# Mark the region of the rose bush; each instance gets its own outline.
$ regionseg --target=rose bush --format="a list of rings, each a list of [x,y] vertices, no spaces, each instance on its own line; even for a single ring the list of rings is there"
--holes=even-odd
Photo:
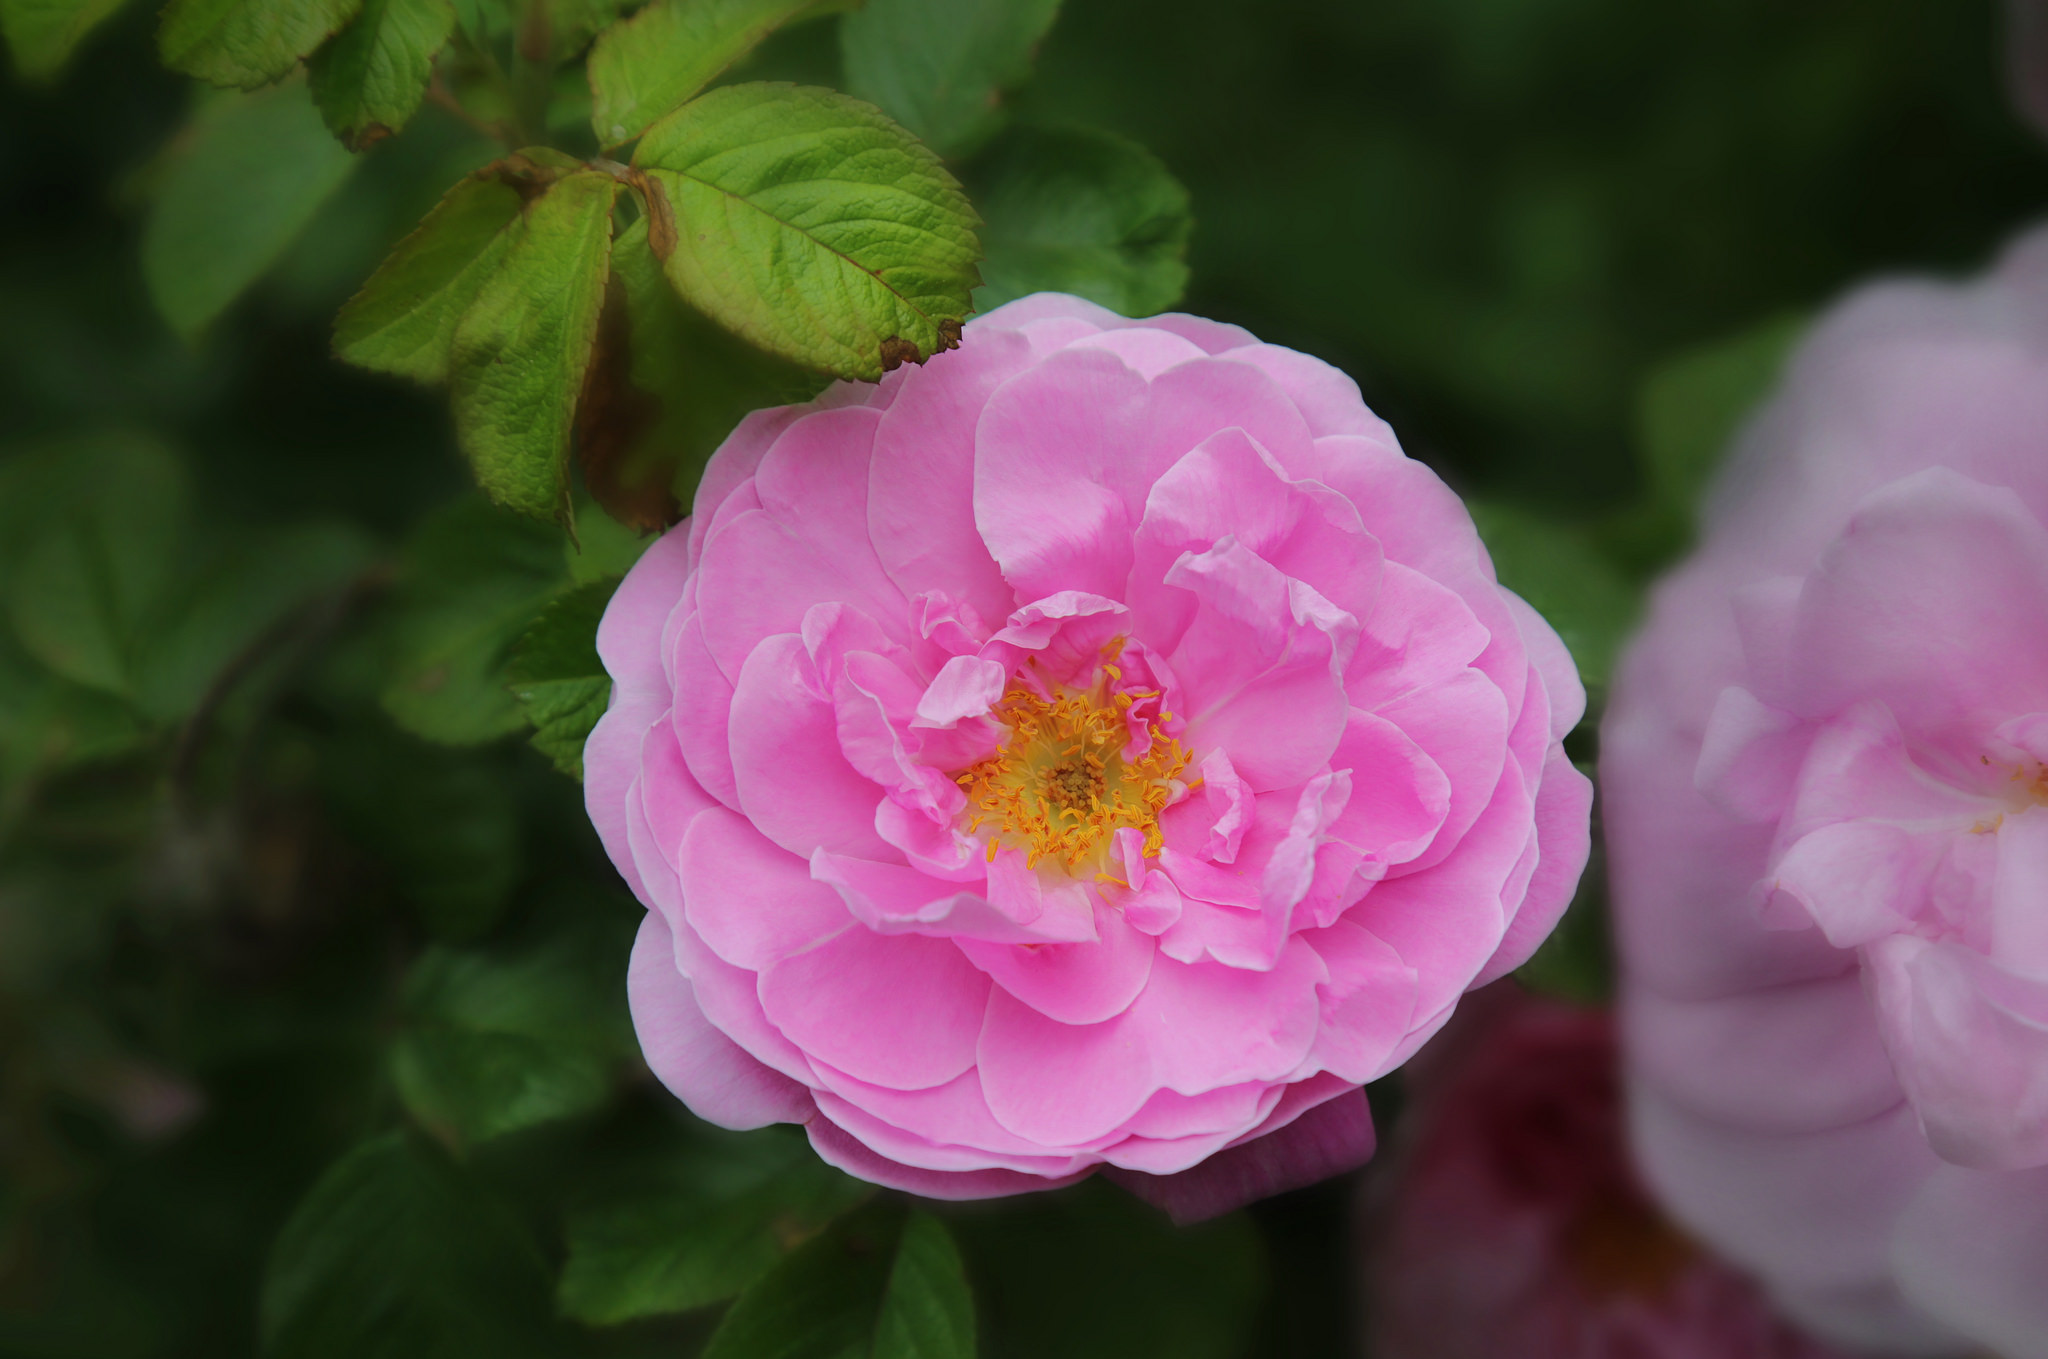
[[[821,1155],[856,1174],[938,1197],[982,1196],[1050,1186],[1108,1165],[1186,1216],[1356,1164],[1372,1147],[1360,1086],[1399,1064],[1444,1021],[1462,992],[1521,963],[1561,913],[1585,861],[1590,787],[1560,750],[1584,703],[1572,662],[1548,625],[1499,585],[1459,499],[1400,448],[1342,373],[1232,327],[1182,315],[1132,322],[1071,297],[1039,294],[972,322],[957,352],[745,421],[709,464],[690,519],[651,547],[613,598],[598,638],[615,694],[586,751],[588,809],[620,871],[649,908],[630,967],[632,1012],[651,1067],[700,1116],[731,1127],[801,1121]]]
[[[1759,1287],[1675,1231],[1643,1192],[1627,1155],[1615,1029],[1609,1012],[1541,999],[1506,982],[1467,1002],[1446,1032],[1403,1076],[1407,1101],[1400,1143],[1368,1216],[1368,1322],[1375,1359],[1827,1359],[1834,1354],[1774,1318]]]
[[[1696,558],[1659,590],[1650,624],[1622,666],[1602,734],[1608,835],[1625,972],[1637,1129],[1645,1169],[1682,1221],[1770,1281],[1801,1316],[1845,1340],[1892,1352],[2048,1355],[2048,892],[2048,231],[2020,239],[1987,278],[1963,286],[1901,281],[1863,290],[1820,323],[1737,448]]]

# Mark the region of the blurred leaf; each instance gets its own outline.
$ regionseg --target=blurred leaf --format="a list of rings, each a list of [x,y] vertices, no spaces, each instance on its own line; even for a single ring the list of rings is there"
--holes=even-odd
[[[1186,1229],[1175,1229],[1163,1215],[1098,1179],[1068,1189],[963,1212],[951,1224],[962,1243],[979,1305],[987,1317],[990,1359],[1233,1359],[1245,1353],[1266,1281],[1266,1263],[1258,1230],[1240,1213]]]
[[[146,741],[150,731],[130,706],[106,694],[67,682],[31,658],[5,629],[0,629],[0,826],[4,826],[9,792],[30,778],[71,765],[122,755]]]
[[[590,53],[587,70],[593,98],[591,121],[600,143],[612,147],[629,140],[697,93],[783,24],[816,5],[819,0],[655,0],[636,14],[599,35]]]
[[[359,151],[401,130],[420,106],[433,71],[434,57],[450,37],[456,19],[452,0],[364,0],[361,16],[318,50],[308,63],[311,91],[327,126],[349,149]]]
[[[927,1214],[884,1204],[854,1213],[801,1247],[738,1297],[703,1351],[702,1359],[970,1359],[975,1354],[973,1309],[956,1250],[945,1227]]]
[[[427,519],[405,553],[394,598],[392,675],[381,697],[385,708],[402,728],[429,739],[454,744],[478,743],[521,729],[525,721],[505,682],[504,668],[513,646],[566,576],[557,530],[496,510],[476,499],[466,498]]]
[[[272,1250],[262,1286],[261,1317],[265,1353],[275,1359],[461,1359],[553,1355],[545,1263],[519,1222],[440,1153],[398,1132],[362,1144],[327,1171],[295,1211]]]
[[[791,1249],[873,1191],[819,1160],[804,1139],[776,1129],[734,1134],[692,1120],[679,1124],[653,1155],[628,1159],[608,1177],[605,1186],[572,1209],[567,1224],[568,1254],[557,1294],[562,1313],[591,1324],[608,1325],[653,1315],[684,1312],[727,1300],[762,1277]]]
[[[824,89],[749,83],[715,89],[656,124],[640,142],[634,160],[651,184],[650,246],[684,299],[744,338],[793,361],[844,377],[874,380],[886,370],[954,346],[977,279],[976,217],[954,179],[928,150],[871,107]]]
[[[984,234],[988,254],[976,306],[983,311],[1037,291],[1063,291],[1087,298],[1127,316],[1144,317],[1166,310],[1179,301],[1188,280],[1186,254],[1192,227],[1188,193],[1155,156],[1124,138],[1092,129],[1046,129],[1019,127],[1006,134],[977,163],[971,176],[975,203],[987,222]]]
[[[625,11],[635,8],[643,0],[550,0],[548,13],[553,51],[558,61],[564,61],[584,52],[593,38],[615,23]]]
[[[489,947],[431,947],[416,961],[407,979],[404,1028],[392,1051],[393,1076],[403,1102],[419,1122],[457,1145],[472,1145],[512,1131],[593,1110],[610,1095],[615,1074],[635,1047],[622,984],[634,920],[625,907],[579,898],[513,943]]]
[[[842,43],[848,91],[876,104],[944,156],[956,157],[972,150],[1002,126],[999,94],[1027,78],[1035,49],[1057,16],[1060,0],[869,0],[841,22]]]
[[[363,0],[171,0],[163,11],[158,48],[166,66],[221,86],[250,90],[283,78],[297,63],[352,20]]]
[[[609,267],[612,205],[619,186],[609,175],[570,172],[527,204],[501,263],[455,328],[451,369],[458,437],[480,483],[496,502],[542,519],[568,519],[568,459],[574,411],[591,357]]]
[[[1787,356],[1807,327],[1804,315],[1779,316],[1729,338],[1690,350],[1654,368],[1640,389],[1637,402],[1637,434],[1656,502],[1690,527],[1701,496],[1721,462],[1741,422],[1772,388]]]
[[[328,134],[302,80],[247,96],[219,100],[202,109],[174,147],[145,226],[142,247],[144,276],[159,310],[176,331],[189,338],[222,311],[269,268],[357,164]]]
[[[26,650],[57,673],[80,684],[132,697],[138,641],[147,621],[173,587],[184,564],[189,531],[189,492],[183,467],[168,451],[146,437],[114,434],[59,445],[9,461],[0,475],[0,500],[8,505],[0,524],[0,564],[5,564],[7,615]]]
[[[609,702],[612,685],[595,648],[598,625],[619,580],[610,577],[578,586],[551,600],[515,648],[506,671],[507,681],[534,729],[531,741],[564,773],[581,780],[583,745]]]
[[[585,484],[611,517],[646,533],[678,520],[712,451],[750,411],[811,398],[821,386],[816,376],[734,339],[678,298],[647,245],[647,221],[643,217],[616,238],[613,254],[614,283],[577,420],[578,457]]]
[[[958,1249],[944,1224],[928,1213],[913,1210],[905,1222],[876,1328],[874,1359],[972,1359],[976,1352],[976,1331],[973,1299]]]
[[[1625,578],[1581,531],[1509,505],[1473,502],[1469,507],[1502,584],[1517,593],[1555,628],[1576,662],[1582,679],[1589,688],[1604,687],[1620,645],[1635,621],[1640,602]]]
[[[488,752],[458,752],[424,745],[399,733],[348,730],[323,749],[319,773],[329,802],[350,834],[387,866],[397,891],[414,906],[427,931],[437,939],[460,942],[480,937],[498,921],[526,867],[518,804],[504,760]]]
[[[136,664],[135,699],[152,716],[168,721],[191,712],[210,685],[247,648],[294,609],[337,590],[371,561],[374,546],[360,531],[338,524],[300,526],[251,535],[231,545],[178,600],[145,638]]]
[[[68,61],[73,51],[88,33],[121,6],[124,0],[0,0],[0,34],[4,34],[17,70],[24,80],[37,82],[52,80]]]
[[[481,289],[496,274],[511,238],[510,227],[520,218],[521,195],[510,183],[483,173],[458,183],[392,252],[336,318],[335,354],[359,366],[431,383],[446,381],[456,328]]]

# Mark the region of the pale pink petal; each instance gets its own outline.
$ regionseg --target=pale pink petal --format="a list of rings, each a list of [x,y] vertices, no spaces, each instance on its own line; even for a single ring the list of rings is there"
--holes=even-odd
[[[1006,616],[1017,602],[976,529],[974,509],[974,446],[976,425],[993,390],[1030,363],[1030,348],[1024,337],[995,330],[983,337],[977,328],[977,343],[935,357],[911,372],[876,433],[866,501],[868,529],[883,569],[907,596],[940,589],[991,619]]]
[[[1310,1057],[1320,1068],[1355,1084],[1363,1084],[1386,1073],[1390,1058],[1412,1027],[1418,990],[1418,973],[1393,949],[1368,930],[1346,919],[1327,927],[1306,932],[1302,936],[1324,961],[1330,977],[1321,994],[1322,1023]]]
[[[1300,410],[1314,438],[1329,435],[1353,435],[1366,437],[1391,447],[1397,447],[1391,428],[1366,408],[1356,382],[1336,368],[1316,358],[1276,345],[1254,343],[1230,348],[1228,359],[1257,366],[1276,382]]]
[[[1252,1080],[1277,1080],[1297,1067],[1312,1041],[1318,1016],[1313,986],[1324,970],[1314,952],[1297,940],[1271,972],[1255,972],[1206,964],[1186,965],[1156,958],[1144,992],[1123,1014],[1099,1024],[1074,1027],[1048,1018],[998,989],[991,998],[978,1061],[990,1107],[998,1121],[1020,1135],[1048,1145],[1081,1143],[1107,1133],[1129,1118],[1160,1088],[1191,1094]]]
[[[1908,731],[1931,734],[1981,728],[1984,715],[2010,716],[2037,709],[2048,690],[2048,535],[2011,490],[1986,485],[1937,467],[1890,485],[1867,499],[1806,586],[1798,611],[1799,660],[1795,681],[1811,711],[1834,711],[1867,697],[1881,698]]]
[[[1226,1213],[1253,1201],[1354,1170],[1370,1159],[1376,1146],[1370,1110],[1361,1092],[1336,1093],[1297,1113],[1275,1131],[1221,1153],[1180,1174],[1160,1178],[1123,1171],[1106,1172],[1122,1186],[1168,1213],[1176,1223],[1187,1225]]]
[[[952,942],[915,935],[884,936],[856,924],[805,952],[778,961],[761,975],[759,991],[764,1013],[802,1050],[862,1080],[899,1089],[921,1089],[946,1083],[974,1064],[976,1042],[991,989],[988,979],[967,962]]]
[[[701,787],[724,804],[737,809],[738,799],[729,741],[729,728],[733,683],[717,665],[704,642],[700,615],[693,614],[677,632],[672,658],[676,691],[688,699],[675,705],[671,719],[684,759]]]
[[[1062,1177],[1046,1177],[999,1169],[964,1172],[947,1172],[918,1169],[878,1156],[823,1116],[812,1118],[805,1127],[812,1145],[823,1161],[864,1180],[936,1200],[967,1200],[1000,1197],[1057,1188],[1085,1177],[1086,1170]]]
[[[963,937],[957,942],[962,953],[1009,995],[1053,1020],[1074,1025],[1096,1024],[1123,1012],[1139,994],[1151,972],[1156,948],[1152,937],[1127,923],[1121,913],[1098,904],[1095,911],[1096,942],[1016,945]]]
[[[756,973],[845,929],[852,920],[844,904],[828,886],[813,881],[805,861],[771,843],[743,817],[723,808],[706,812],[691,824],[679,847],[679,865],[684,913],[694,931],[715,954],[736,966]]]
[[[2040,1208],[2048,1199],[2048,1170],[1992,1174],[1945,1166],[1933,1173],[1898,1225],[1896,1257],[1900,1286],[1918,1306],[1974,1339],[1984,1350],[2014,1359],[2048,1358],[2048,1291],[2042,1288],[2043,1269],[2048,1269],[2048,1216]]]
[[[1533,809],[1536,857],[1529,882],[1510,920],[1499,948],[1472,983],[1481,986],[1523,965],[1550,934],[1572,900],[1590,853],[1590,814],[1594,791],[1592,782],[1572,765],[1561,749],[1554,747],[1542,774]]]
[[[1973,1169],[2011,1171],[2048,1164],[2048,983],[2008,973],[1963,944],[1897,936],[1873,945],[1868,956],[1880,1030],[1933,1150],[1944,1159]]]
[[[840,752],[835,709],[812,689],[813,675],[801,638],[785,634],[763,642],[747,660],[736,686],[730,725],[736,788],[742,812],[770,839],[805,860],[818,848],[886,862],[895,855],[874,830],[875,811],[882,798],[882,788],[858,773]]]
[[[809,871],[817,881],[833,887],[856,919],[881,934],[920,934],[940,938],[975,939],[997,944],[1069,943],[1092,940],[1097,936],[1089,910],[1045,909],[1042,898],[1031,912],[1004,911],[986,894],[933,878],[913,868],[835,855],[819,849],[813,856]]]
[[[626,983],[635,1030],[651,1071],[700,1118],[722,1127],[744,1130],[779,1122],[802,1122],[816,1114],[809,1090],[757,1061],[709,1022],[695,1000],[690,982],[676,969],[671,934],[659,914],[650,912],[643,920],[632,951]]]

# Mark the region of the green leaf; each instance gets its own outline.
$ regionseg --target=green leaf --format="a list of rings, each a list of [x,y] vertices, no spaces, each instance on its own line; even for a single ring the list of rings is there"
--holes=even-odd
[[[739,1296],[704,1349],[704,1359],[973,1359],[973,1307],[951,1240],[942,1224],[920,1211],[906,1215],[893,1205],[879,1205],[850,1215],[802,1247]]]
[[[455,328],[451,369],[458,438],[482,487],[499,503],[539,518],[568,519],[568,460],[575,407],[590,362],[609,269],[612,208],[619,182],[604,173],[569,173],[527,204],[501,263]]]
[[[561,1312],[585,1323],[609,1325],[649,1316],[685,1312],[727,1300],[765,1275],[791,1249],[870,1193],[869,1187],[820,1162],[803,1138],[779,1129],[734,1134],[690,1120],[673,1128],[651,1155],[629,1158],[569,1212],[567,1227],[568,1253],[557,1294]]]
[[[359,531],[342,524],[310,524],[234,536],[186,589],[180,591],[140,640],[134,675],[134,698],[143,711],[163,721],[191,713],[211,684],[269,629],[285,624],[293,613],[338,594],[373,559],[373,544]]]
[[[1060,0],[870,0],[841,22],[842,43],[848,90],[876,104],[942,154],[951,157],[967,154],[1001,127],[1003,119],[999,95],[1028,77],[1034,50],[1057,16]]]
[[[1689,350],[1655,368],[1638,391],[1637,434],[1656,503],[1690,526],[1699,499],[1721,461],[1744,416],[1769,392],[1787,356],[1807,326],[1804,315],[1779,316],[1731,337]]]
[[[640,12],[600,34],[589,55],[587,70],[593,97],[591,123],[601,144],[612,147],[629,140],[700,91],[778,28],[817,4],[819,0],[654,0]]]
[[[746,415],[755,409],[810,399],[822,385],[817,376],[736,340],[679,299],[647,245],[647,221],[643,216],[616,239],[613,251],[613,287],[577,421],[578,454],[584,483],[612,518],[646,532],[662,528],[679,518],[711,453]]]
[[[972,1359],[976,1352],[974,1306],[959,1250],[943,1223],[925,1211],[913,1211],[905,1223],[876,1328],[873,1359]]]
[[[1588,688],[1604,688],[1618,649],[1633,625],[1640,605],[1635,591],[1613,563],[1580,530],[1505,504],[1474,503],[1469,507],[1502,584],[1519,594],[1558,631]]]
[[[487,170],[458,183],[392,252],[337,317],[334,341],[336,356],[363,367],[431,383],[446,382],[456,328],[465,312],[502,263],[511,235],[509,229],[520,217],[522,198],[515,186]]]
[[[776,84],[746,84],[715,89],[650,128],[635,152],[654,198],[649,240],[668,277],[687,301],[745,339],[801,364],[844,377],[874,379],[903,361],[918,361],[954,344],[978,279],[974,213],[957,183],[932,154],[874,108],[827,90]]]
[[[190,539],[189,491],[182,465],[161,446],[141,436],[113,434],[60,445],[9,461],[0,477],[0,501],[7,505],[0,527],[0,565],[4,565],[7,616],[25,648],[51,670],[74,682],[126,697],[134,694],[137,653],[144,633],[176,584]]]
[[[431,947],[415,963],[405,984],[405,1025],[392,1052],[393,1079],[407,1108],[422,1124],[456,1145],[470,1145],[530,1126],[590,1111],[608,1099],[615,1075],[635,1047],[621,982],[630,950],[634,913],[614,903],[579,900],[514,943],[486,948]]]
[[[466,498],[428,519],[406,551],[393,601],[391,678],[382,695],[383,707],[403,729],[448,744],[474,744],[519,730],[526,721],[505,683],[505,666],[513,647],[566,576],[557,531]]]
[[[1266,1282],[1267,1264],[1259,1232],[1246,1215],[1235,1214],[1187,1229],[1176,1229],[1165,1217],[1105,1182],[1091,1180],[1067,1190],[1008,1201],[1000,1213],[963,1215],[954,1221],[983,1314],[990,1359],[1234,1359],[1251,1351],[1250,1341]]]
[[[220,86],[249,90],[280,80],[291,68],[354,18],[363,0],[170,0],[164,10],[159,33],[159,50],[165,65]]]
[[[175,148],[145,225],[142,252],[145,279],[160,312],[177,332],[189,338],[222,311],[271,266],[352,171],[357,161],[328,134],[303,82],[296,81],[249,96],[219,100],[201,111]]]
[[[583,745],[610,701],[611,683],[596,648],[597,627],[619,580],[609,577],[572,588],[549,603],[516,647],[506,671],[507,681],[533,727],[532,743],[564,773],[581,780]]]
[[[325,1173],[294,1212],[272,1249],[263,1281],[260,1316],[265,1354],[275,1359],[362,1359],[372,1355],[408,1359],[468,1359],[480,1353],[512,1359],[558,1353],[545,1305],[548,1277],[543,1259],[516,1217],[433,1148],[393,1132],[358,1146]]]
[[[972,178],[975,201],[987,224],[983,235],[988,253],[976,305],[984,310],[1038,291],[1061,291],[1085,297],[1129,317],[1148,316],[1168,309],[1180,299],[1188,280],[1186,254],[1192,227],[1188,192],[1155,156],[1131,141],[1099,130],[1019,128],[1011,130],[977,161]]]
[[[77,46],[90,31],[120,7],[124,0],[0,0],[0,34],[4,34],[17,70],[24,80],[35,82],[52,80],[62,69]]]
[[[452,0],[364,0],[361,17],[318,50],[309,63],[310,88],[326,124],[350,149],[359,151],[401,130],[420,106],[432,74],[434,57],[450,37],[456,19]]]

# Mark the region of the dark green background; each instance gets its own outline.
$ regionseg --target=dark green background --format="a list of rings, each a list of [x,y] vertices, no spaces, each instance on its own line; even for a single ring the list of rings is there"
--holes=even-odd
[[[1568,521],[1603,522],[1644,495],[1633,432],[1644,376],[1692,347],[1815,307],[1874,270],[1973,268],[2048,198],[2048,156],[2005,107],[1994,6],[1981,0],[1721,0],[1647,5],[1634,0],[1073,0],[1017,103],[1036,120],[1107,125],[1149,145],[1192,190],[1196,220],[1188,307],[1327,358],[1352,372],[1407,445],[1468,493]],[[0,1355],[213,1356],[252,1352],[261,1261],[284,1220],[325,1165],[397,1119],[383,1052],[406,1018],[405,968],[431,940],[463,932],[433,915],[431,879],[495,863],[504,930],[544,927],[564,891],[598,893],[622,929],[632,921],[581,818],[578,791],[520,743],[451,754],[398,735],[382,718],[362,677],[359,630],[347,623],[276,681],[253,771],[221,756],[199,771],[200,798],[264,829],[241,852],[286,864],[281,888],[213,881],[183,895],[163,891],[167,859],[197,832],[163,829],[161,743],[5,791],[0,815]],[[0,454],[115,424],[151,432],[183,453],[212,539],[319,517],[351,523],[385,546],[466,486],[441,398],[344,368],[327,358],[327,327],[337,305],[479,145],[430,109],[409,137],[378,151],[270,277],[192,348],[169,335],[140,284],[136,239],[154,163],[193,95],[154,62],[147,5],[100,32],[55,90],[0,89]],[[1353,1184],[1293,1194],[1185,1239],[1105,1189],[951,1215],[980,1288],[988,1353],[1119,1355],[1343,1354],[1354,1308]],[[661,1096],[629,1079],[603,1110],[480,1149],[468,1171],[512,1207],[548,1261],[560,1256],[559,1195],[664,1116]],[[93,1092],[93,1061],[124,1053],[203,1091],[203,1117],[161,1142],[127,1134]],[[680,1353],[704,1326],[688,1321],[544,1338],[555,1353]],[[782,37],[747,73],[834,76],[829,24]],[[1037,1264],[1065,1310],[1017,1289],[1016,1272]]]

